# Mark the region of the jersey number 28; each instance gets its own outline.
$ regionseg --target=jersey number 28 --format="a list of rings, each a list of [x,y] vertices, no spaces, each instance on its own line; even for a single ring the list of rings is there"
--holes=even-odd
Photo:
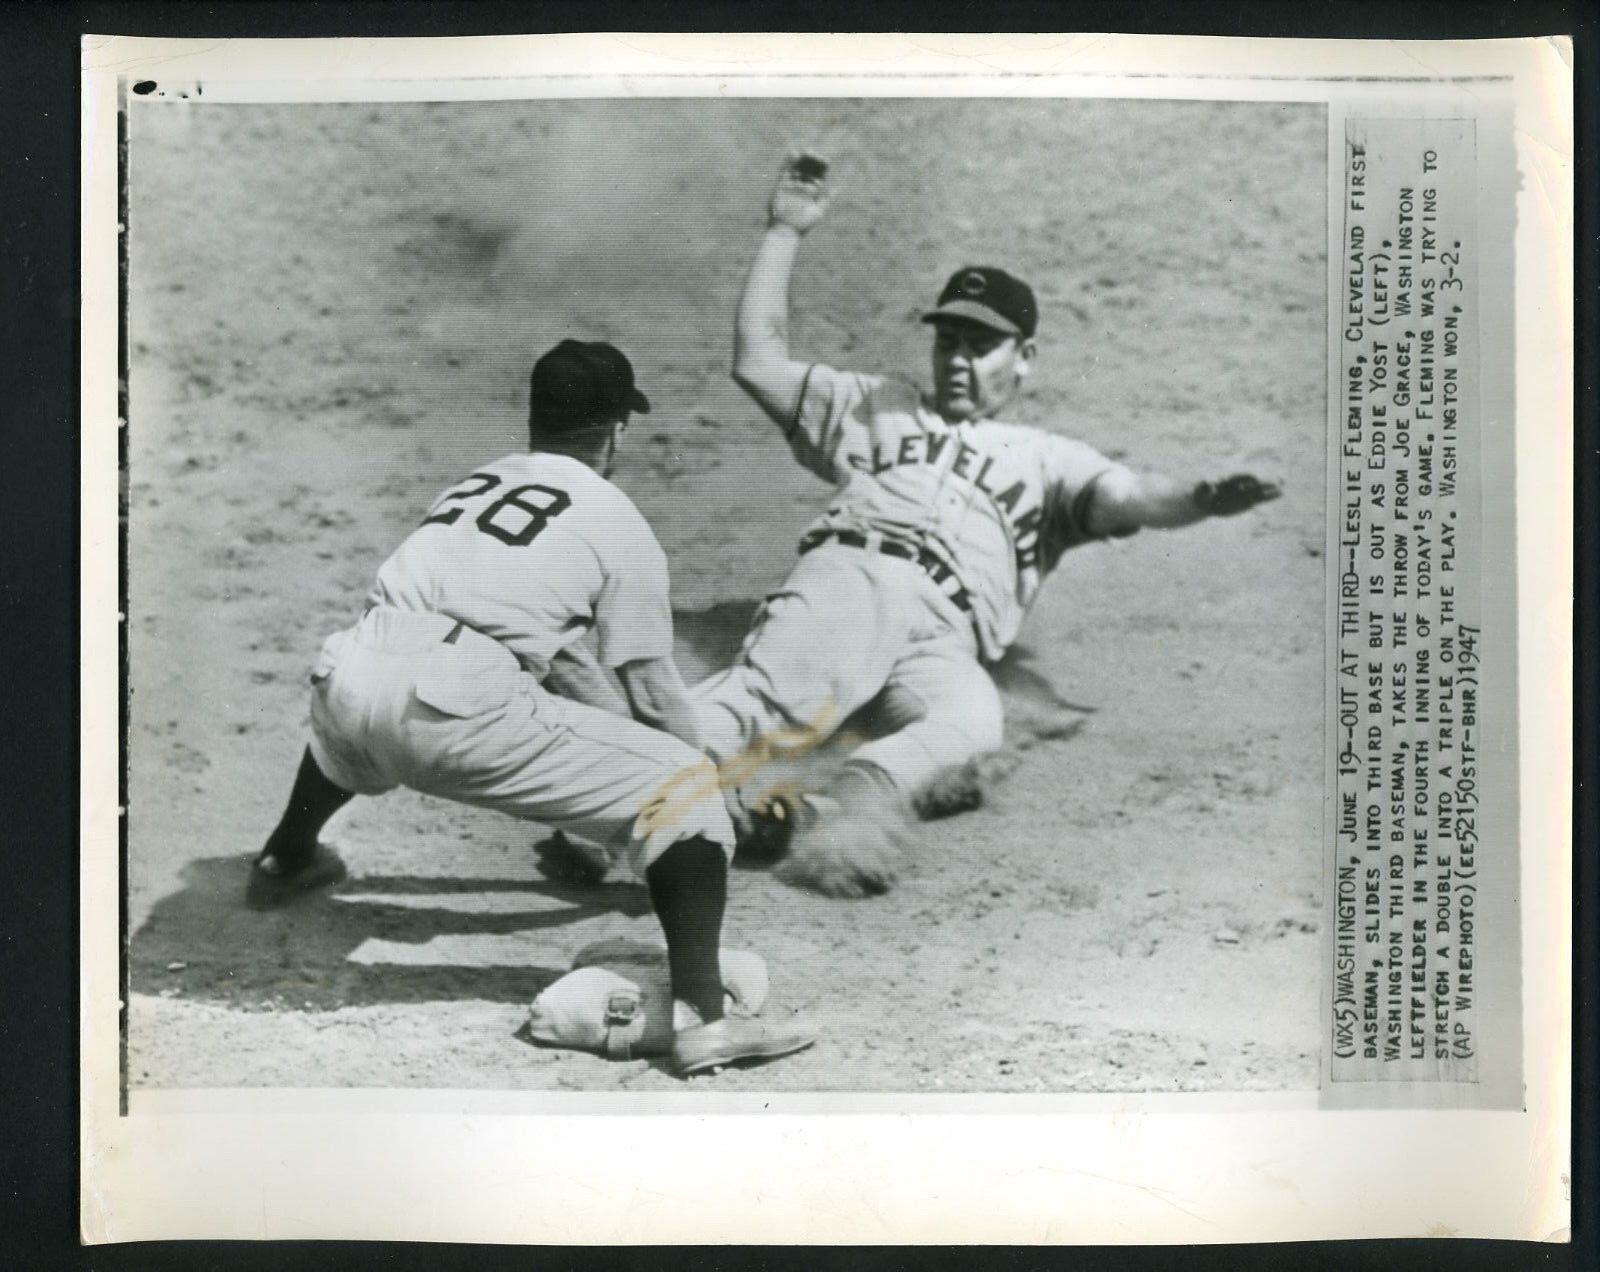
[[[512,487],[481,511],[474,522],[479,531],[510,546],[526,546],[542,531],[551,519],[570,507],[571,501],[567,493],[555,488],[535,483]],[[500,485],[500,477],[490,473],[474,473],[460,486],[443,496],[439,504],[460,503],[486,494]],[[462,516],[463,508],[458,506],[429,515],[422,524],[452,525]],[[509,530],[501,521],[515,521],[508,510],[520,511],[526,516],[519,528]]]

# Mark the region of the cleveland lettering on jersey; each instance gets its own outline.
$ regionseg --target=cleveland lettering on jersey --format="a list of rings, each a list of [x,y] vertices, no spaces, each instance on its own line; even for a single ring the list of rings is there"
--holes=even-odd
[[[806,534],[849,530],[904,541],[936,558],[935,582],[954,576],[970,595],[979,640],[986,658],[998,658],[1014,637],[1045,576],[1068,548],[1092,539],[1073,512],[1081,496],[1100,479],[1121,466],[1084,443],[1039,430],[986,419],[951,424],[930,408],[914,385],[893,379],[837,370],[818,364],[811,368],[788,439],[797,459],[816,475],[839,485],[838,497]]]
[[[1000,490],[988,482],[998,456],[985,453],[966,441],[959,441],[948,435],[925,433],[903,435],[896,448],[875,440],[871,445],[870,460],[858,453],[846,454],[845,461],[852,469],[877,477],[892,468],[911,465],[939,468],[943,459],[952,455],[948,468],[950,475],[966,480],[993,500],[995,506],[1009,516],[1018,571],[1034,568],[1038,561],[1038,532],[1043,516],[1043,506],[1028,507],[1018,515],[1017,510],[1027,494],[1027,483],[1018,478]],[[982,463],[975,475],[971,470]],[[893,458],[886,457],[892,449]]]

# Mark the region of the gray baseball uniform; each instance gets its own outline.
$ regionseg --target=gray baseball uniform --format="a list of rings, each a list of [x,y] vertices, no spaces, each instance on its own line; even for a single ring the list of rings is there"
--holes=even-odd
[[[920,706],[922,719],[855,752],[885,770],[905,790],[915,790],[943,769],[999,747],[1002,725],[997,691],[980,660],[997,660],[1014,639],[1043,579],[1067,549],[1090,540],[1082,516],[1095,482],[1122,467],[1083,443],[1035,429],[983,419],[951,424],[930,408],[910,383],[813,365],[785,437],[799,463],[838,487],[833,502],[801,539],[801,556],[785,583],[768,599],[735,665],[695,689],[707,751],[722,763],[773,731],[809,727],[825,733],[888,687]]]
[[[362,619],[325,642],[313,679],[311,747],[318,766],[339,787],[365,795],[401,786],[569,829],[605,845],[626,846],[639,875],[673,843],[699,834],[733,852],[733,834],[713,770],[704,757],[671,735],[544,691],[540,684],[555,653],[592,630],[603,667],[670,654],[673,634],[666,559],[647,523],[623,492],[575,458],[540,452],[510,455],[476,472],[437,499],[425,520],[381,567]]]

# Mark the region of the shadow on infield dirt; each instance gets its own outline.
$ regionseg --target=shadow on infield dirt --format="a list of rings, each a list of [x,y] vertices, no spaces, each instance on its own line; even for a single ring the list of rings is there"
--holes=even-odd
[[[248,856],[200,859],[183,868],[181,889],[159,901],[128,943],[130,980],[133,992],[219,1002],[236,1008],[321,1010],[387,1003],[473,999],[525,1003],[570,968],[543,948],[539,933],[611,913],[637,917],[651,912],[648,894],[641,885],[618,882],[590,888],[528,879],[433,878],[400,876],[352,877],[327,894],[309,895],[280,910],[252,911],[243,904]],[[404,947],[422,947],[440,937],[452,942],[436,963]],[[383,942],[389,956],[354,962],[351,956],[370,942]],[[426,898],[461,897],[463,905],[427,905]],[[496,962],[508,953],[527,956],[528,961]],[[496,939],[529,935],[527,944]]]
[[[182,869],[180,889],[158,901],[127,945],[132,991],[218,1003],[245,1010],[330,1010],[348,1006],[469,999],[525,1003],[571,967],[543,945],[539,934],[611,913],[637,918],[651,913],[647,890],[622,876],[600,885],[566,880],[407,876],[353,877],[328,894],[311,895],[277,911],[251,911],[243,905],[249,858],[243,855],[195,860]],[[1037,740],[1070,736],[1096,708],[1065,700],[1032,665],[1029,650],[1016,645],[990,672],[1006,701],[1017,751]],[[759,608],[757,601],[734,601],[675,614],[680,647],[693,659],[715,668],[730,664]],[[885,727],[871,702],[847,722],[841,734],[858,738],[875,736]],[[999,768],[986,781],[1004,780]],[[439,949],[422,949],[443,937]],[[763,869],[766,863],[737,863]]]
[[[685,673],[691,680],[722,670],[732,664],[761,605],[760,600],[741,600],[715,603],[701,610],[674,609],[674,632],[680,656],[687,654]]]

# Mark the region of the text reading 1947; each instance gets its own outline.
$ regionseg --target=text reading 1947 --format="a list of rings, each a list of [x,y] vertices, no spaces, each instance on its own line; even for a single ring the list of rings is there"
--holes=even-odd
[[[1478,1056],[1475,909],[1479,901],[1480,732],[1479,442],[1476,385],[1477,349],[1476,163],[1472,121],[1355,119],[1347,121],[1342,277],[1339,429],[1334,439],[1333,570],[1337,584],[1330,700],[1334,711],[1332,1079],[1336,1081],[1474,1081]]]

